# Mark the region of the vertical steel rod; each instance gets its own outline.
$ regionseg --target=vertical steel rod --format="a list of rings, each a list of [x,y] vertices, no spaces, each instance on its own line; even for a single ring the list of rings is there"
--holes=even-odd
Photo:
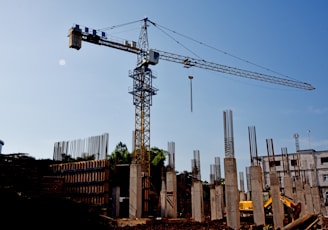
[[[193,108],[192,93],[192,82],[193,76],[192,77],[191,75],[187,77],[190,79],[190,98],[191,112],[193,112]]]

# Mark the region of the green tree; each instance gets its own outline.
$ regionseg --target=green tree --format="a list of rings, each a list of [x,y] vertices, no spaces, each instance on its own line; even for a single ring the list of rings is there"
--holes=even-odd
[[[77,157],[76,160],[79,161],[86,161],[95,160],[95,155],[94,154],[90,155],[86,155],[84,153],[82,157]]]
[[[65,153],[61,154],[62,156],[62,162],[75,162],[76,160],[74,158],[73,159],[71,155],[67,154],[63,154]]]
[[[166,159],[167,153],[167,151],[160,149],[157,147],[151,147],[150,152],[150,158],[151,178],[155,178],[156,182],[159,181],[159,185],[160,185],[161,177],[162,172],[164,168],[164,164]],[[115,166],[118,164],[131,164],[132,160],[132,155],[128,150],[128,149],[125,143],[119,142],[116,146],[115,150],[110,154],[112,155],[108,155],[108,159],[110,160],[112,170],[115,171]]]
[[[154,191],[158,193],[159,193],[161,188],[161,181],[163,173],[165,169],[165,165],[164,165],[168,152],[162,149],[160,149],[157,147],[152,147],[150,150],[150,173],[152,186]]]
[[[108,157],[110,161],[112,166],[114,166],[118,164],[130,164],[132,159],[132,155],[131,154],[128,150],[127,146],[121,142],[119,142],[116,146],[115,150],[113,151],[111,155],[108,156]]]
[[[119,164],[132,164],[132,153],[129,152],[127,146],[120,141],[116,146],[115,150],[106,158],[110,160],[112,180],[113,184],[121,187],[121,191],[128,191],[128,180],[129,175],[125,173],[127,172],[121,167],[115,167]],[[150,172],[151,188],[150,195],[151,197],[150,210],[155,210],[158,205],[159,194],[161,187],[161,180],[163,171],[165,168],[164,164],[166,159],[167,151],[160,149],[157,147],[152,147],[150,150]]]
[[[151,147],[150,152],[150,162],[152,166],[159,167],[164,167],[164,163],[166,159],[168,152],[162,149],[160,149],[157,147]]]

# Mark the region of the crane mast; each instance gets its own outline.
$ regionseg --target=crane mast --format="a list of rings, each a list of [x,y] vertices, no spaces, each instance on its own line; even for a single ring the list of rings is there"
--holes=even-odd
[[[69,29],[69,47],[79,50],[82,46],[82,41],[98,45],[105,46],[132,53],[137,54],[137,64],[135,69],[129,71],[129,75],[133,80],[133,86],[129,88],[129,93],[133,95],[133,103],[135,107],[135,123],[133,153],[133,163],[140,164],[143,177],[142,183],[143,197],[143,213],[147,214],[148,208],[150,182],[150,108],[152,104],[152,96],[156,95],[158,90],[152,84],[152,80],[156,78],[149,67],[149,65],[156,65],[160,59],[181,64],[187,67],[195,67],[237,76],[271,83],[291,87],[308,90],[312,90],[316,89],[312,85],[307,83],[250,71],[193,58],[149,48],[147,29],[148,18],[144,18],[141,31],[139,37],[138,44],[133,41],[117,41],[108,38],[105,32],[75,25]]]
[[[129,72],[129,77],[133,78],[133,84],[132,89],[129,93],[133,94],[133,103],[135,107],[135,125],[134,136],[133,163],[140,164],[141,166],[142,178],[143,212],[145,216],[148,212],[149,204],[150,176],[150,108],[152,104],[152,96],[156,95],[157,89],[152,86],[152,80],[154,77],[150,68],[149,67],[149,62],[147,58],[147,53],[143,52],[139,52],[137,56],[137,66],[134,70]],[[139,38],[138,45],[142,50],[148,50],[147,22],[145,18]]]
[[[148,210],[150,183],[150,108],[152,104],[152,96],[156,95],[158,89],[152,86],[152,81],[155,77],[148,65],[155,65],[158,61],[158,54],[149,49],[147,29],[147,19],[145,17],[139,37],[138,46],[133,42],[126,41],[122,42],[118,42],[107,39],[105,33],[95,30],[91,30],[88,28],[81,29],[80,26],[76,25],[70,29],[70,42],[69,47],[79,50],[81,47],[81,41],[85,41],[90,43],[107,46],[113,48],[137,54],[137,65],[135,69],[129,71],[129,75],[133,80],[133,85],[130,89],[129,93],[133,95],[133,103],[135,107],[135,123],[133,151],[132,154],[133,161],[132,163],[141,165],[142,181],[142,192],[143,208],[142,213],[147,214]]]
[[[148,177],[150,174],[150,107],[152,104],[152,96],[156,94],[157,90],[152,85],[152,79],[156,77],[154,77],[151,70],[148,66],[149,62],[146,61],[147,57],[145,52],[139,52],[137,56],[137,66],[134,70],[129,72],[129,77],[133,78],[133,84],[132,89],[129,93],[133,94],[133,103],[135,107],[135,124],[134,139],[133,160],[137,163],[142,164],[142,172],[147,173]],[[139,38],[138,45],[142,50],[148,50],[147,22],[145,18]]]

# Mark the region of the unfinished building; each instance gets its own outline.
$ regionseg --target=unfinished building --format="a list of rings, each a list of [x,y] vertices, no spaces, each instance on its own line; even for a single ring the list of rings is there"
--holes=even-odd
[[[288,185],[290,184],[285,175],[287,174],[291,177],[292,193],[296,193],[297,181],[300,181],[301,190],[305,191],[307,184],[311,189],[310,193],[311,200],[313,203],[312,207],[308,207],[307,212],[314,213],[322,212],[324,215],[328,215],[328,151],[316,151],[312,149],[306,150],[299,150],[295,153],[288,153],[275,155],[275,164],[277,175],[278,175],[281,192],[288,193]],[[264,186],[270,185],[269,174],[269,170],[270,170],[268,157],[262,155],[261,159],[263,171],[263,179]],[[309,205],[309,198],[307,202]],[[304,198],[305,200],[305,193]]]

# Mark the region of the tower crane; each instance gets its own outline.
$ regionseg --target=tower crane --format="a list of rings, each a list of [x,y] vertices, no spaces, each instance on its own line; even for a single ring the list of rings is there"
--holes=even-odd
[[[133,85],[129,93],[133,95],[133,103],[135,107],[135,123],[133,153],[133,159],[134,163],[140,164],[142,172],[149,177],[150,175],[150,107],[152,104],[152,96],[156,95],[158,89],[152,86],[152,81],[155,77],[148,65],[156,65],[160,59],[166,61],[173,62],[184,65],[186,67],[195,67],[237,76],[271,83],[291,87],[307,90],[312,90],[316,89],[312,85],[307,83],[250,71],[215,63],[171,53],[149,48],[147,31],[148,23],[155,24],[155,23],[144,17],[141,31],[139,37],[138,44],[134,41],[127,41],[119,42],[108,38],[105,32],[75,24],[69,30],[69,47],[78,50],[82,47],[82,41],[94,44],[108,47],[132,53],[137,55],[137,63],[136,68],[129,72],[129,77],[133,78]],[[144,212],[148,211],[147,200],[147,195],[144,195]],[[149,181],[142,184],[144,190],[149,189]]]

